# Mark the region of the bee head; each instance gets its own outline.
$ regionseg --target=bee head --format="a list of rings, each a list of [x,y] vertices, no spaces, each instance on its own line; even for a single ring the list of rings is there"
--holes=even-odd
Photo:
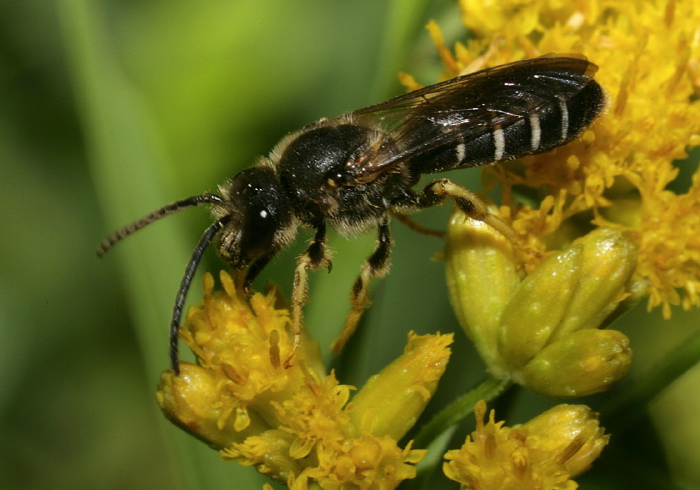
[[[213,206],[212,213],[215,219],[229,218],[218,235],[220,256],[234,267],[241,268],[246,266],[256,259],[270,258],[293,238],[294,234],[292,211],[278,177],[272,168],[258,166],[243,170],[232,179],[220,187],[222,201]]]

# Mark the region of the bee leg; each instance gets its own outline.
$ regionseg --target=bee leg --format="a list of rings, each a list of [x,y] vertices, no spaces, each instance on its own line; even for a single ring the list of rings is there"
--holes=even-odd
[[[368,292],[370,281],[373,277],[383,277],[389,270],[392,243],[388,221],[384,221],[378,227],[378,242],[372,254],[363,265],[360,273],[353,286],[351,294],[351,309],[347,316],[341,333],[331,347],[333,353],[337,355],[354,332],[364,311],[370,304]]]
[[[504,221],[501,217],[489,211],[486,204],[475,194],[469,191],[463,187],[448,179],[439,179],[427,185],[422,193],[417,196],[416,203],[419,208],[425,208],[435,206],[442,203],[448,197],[453,198],[457,206],[472,218],[483,222],[487,224],[498,231],[514,245],[518,245],[518,239],[515,232],[508,223]]]
[[[307,300],[308,292],[308,270],[311,269],[315,270],[325,266],[330,271],[332,266],[330,258],[330,254],[325,245],[326,237],[326,228],[325,224],[321,224],[317,227],[315,235],[311,243],[304,253],[299,258],[295,271],[291,302],[291,332],[293,336],[293,343],[292,350],[284,363],[286,368],[291,367],[292,360],[301,344],[303,325],[302,310]]]

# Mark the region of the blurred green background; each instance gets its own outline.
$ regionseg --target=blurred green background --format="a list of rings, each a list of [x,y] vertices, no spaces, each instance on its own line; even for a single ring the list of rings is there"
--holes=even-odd
[[[189,254],[208,221],[205,209],[187,211],[137,233],[102,260],[95,258],[95,246],[114,229],[170,201],[208,191],[267,151],[285,134],[323,116],[331,117],[401,93],[395,73],[407,70],[424,83],[436,81],[440,62],[423,26],[433,17],[441,23],[449,43],[464,37],[455,2],[413,0],[334,2],[319,0],[265,2],[250,0],[53,1],[19,2],[0,0],[0,230],[0,489],[105,488],[193,489],[260,488],[263,480],[252,470],[219,461],[216,453],[175,429],[161,417],[153,396],[160,371],[167,368],[167,327],[172,301]],[[595,409],[616,404],[618,417],[610,420],[613,441],[591,473],[580,481],[584,488],[700,488],[699,369],[691,370],[653,399],[625,399],[625,394],[644,384],[656,367],[697,332],[699,313],[675,310],[673,320],[663,322],[658,311],[647,315],[643,304],[615,325],[631,337],[637,360],[630,376],[608,394],[584,400]],[[345,353],[354,363],[335,362],[342,382],[358,385],[401,353],[409,329],[422,333],[459,330],[448,303],[442,263],[430,260],[443,246],[436,238],[417,235],[398,224],[394,228],[396,245],[391,276],[373,285],[374,305]],[[350,241],[330,236],[335,255],[333,274],[314,274],[306,324],[325,347],[335,338],[347,310],[349,289],[361,263],[372,249],[373,235]],[[459,333],[452,362],[428,413],[465,392],[483,377],[483,366]],[[526,420],[552,403],[527,393],[512,391],[497,416],[513,424]],[[267,268],[260,283],[273,281],[289,292],[295,258],[309,234],[302,233],[298,244]],[[445,224],[448,208],[422,213],[420,222],[442,229]],[[478,188],[478,170],[451,175],[471,188]],[[224,266],[210,251],[201,270],[216,271]],[[451,446],[458,446],[473,423],[468,420]],[[430,488],[456,488],[438,478]],[[199,278],[190,297],[200,294]]]

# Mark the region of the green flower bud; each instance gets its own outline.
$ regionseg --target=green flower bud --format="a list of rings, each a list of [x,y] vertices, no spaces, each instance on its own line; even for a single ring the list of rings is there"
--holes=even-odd
[[[613,330],[586,329],[575,332],[544,347],[522,370],[522,384],[542,395],[550,398],[586,396],[607,390],[614,383],[626,375],[631,366],[632,353],[629,344],[629,339],[620,332]]]
[[[628,289],[636,263],[636,252],[634,247],[623,233],[612,229],[598,229],[576,241],[568,250],[549,256],[522,282],[513,295],[500,318],[499,345],[502,355],[515,370],[521,369],[546,346],[579,330],[599,328],[629,294]]]
[[[500,353],[512,368],[519,369],[529,361],[549,342],[551,337],[562,322],[574,295],[580,278],[583,247],[579,245],[565,251],[548,257],[529,275],[523,281],[513,294],[500,317],[499,344]]]
[[[410,332],[409,341],[402,355],[386,367],[378,374],[370,378],[351,401],[352,408],[349,412],[352,426],[356,434],[368,432],[375,436],[382,437],[388,435],[398,440],[404,436],[415,423],[436,390],[438,382],[445,371],[451,352],[448,346],[452,343],[453,335],[430,335],[420,336]]]
[[[517,272],[511,244],[503,235],[488,225],[466,215],[456,206],[450,217],[446,250],[446,273],[451,302],[460,324],[469,338],[473,341],[479,353],[493,375],[502,378],[506,372],[506,367],[498,351],[498,320],[514,290],[520,282]]]
[[[599,328],[603,323],[616,309],[622,300],[629,296],[629,283],[636,266],[637,256],[635,247],[622,232],[608,228],[600,228],[577,240],[574,244],[583,246],[580,277],[576,286],[576,290],[561,325],[555,333],[554,338],[563,338],[571,332],[586,328]]]

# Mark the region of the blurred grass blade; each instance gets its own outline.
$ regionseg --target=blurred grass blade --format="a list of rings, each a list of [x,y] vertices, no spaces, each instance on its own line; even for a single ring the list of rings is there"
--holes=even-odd
[[[65,0],[60,3],[61,20],[87,147],[94,179],[107,219],[106,233],[172,200],[174,196],[166,196],[167,178],[165,160],[157,126],[141,93],[129,81],[120,67],[107,34],[98,3],[84,0]],[[194,242],[185,238],[184,229],[175,230],[174,225],[156,226],[144,232],[144,239],[136,238],[118,246],[119,250],[105,260],[119,259],[136,323],[149,378],[154,384],[160,371],[168,367],[167,348],[167,331],[169,314],[177,287]],[[223,488],[235,480],[244,488],[260,488],[261,477],[250,470],[219,461],[215,452],[189,436],[167,427],[165,431],[177,460],[172,463],[184,488]],[[87,256],[85,260],[98,260]]]

